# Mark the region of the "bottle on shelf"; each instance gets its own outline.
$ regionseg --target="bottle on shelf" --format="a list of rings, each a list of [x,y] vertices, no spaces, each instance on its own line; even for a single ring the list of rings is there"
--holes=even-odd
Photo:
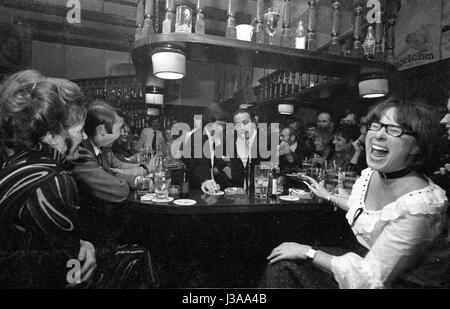
[[[203,9],[201,5],[201,1],[199,0],[197,0],[197,14],[195,24],[195,33],[200,34],[205,34],[205,22],[204,18]]]
[[[306,49],[307,33],[302,20],[300,20],[298,24],[298,26],[295,33],[295,48],[298,49]]]
[[[362,43],[362,47],[364,52],[364,57],[369,60],[374,60],[375,58],[375,48],[376,42],[373,31],[373,27],[369,26],[367,30],[367,34],[363,44]]]
[[[175,17],[174,8],[174,4],[173,0],[166,0],[165,3],[165,10],[166,8],[165,18],[163,22],[162,23],[162,33],[169,33],[174,32],[175,28],[175,22],[174,24]]]

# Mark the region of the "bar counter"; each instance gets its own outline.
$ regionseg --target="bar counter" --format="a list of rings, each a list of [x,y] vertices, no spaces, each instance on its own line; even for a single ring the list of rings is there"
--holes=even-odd
[[[186,214],[224,214],[255,213],[278,212],[318,211],[328,210],[331,206],[327,203],[316,199],[302,199],[294,202],[281,200],[279,197],[271,199],[260,199],[248,194],[240,196],[218,195],[212,195],[206,194],[200,191],[194,191],[189,194],[188,198],[196,201],[196,205],[177,205],[172,202],[144,202],[139,199],[136,191],[132,191],[127,201],[127,206],[132,209],[157,214],[171,214],[175,215]]]
[[[136,242],[150,249],[155,266],[159,287],[181,288],[194,287],[222,288],[226,287],[247,288],[255,287],[266,265],[266,257],[274,247],[284,242],[292,241],[317,246],[331,246],[352,247],[354,239],[346,222],[343,211],[334,211],[330,204],[313,199],[288,202],[277,199],[257,199],[251,196],[235,197],[231,198],[225,195],[213,196],[191,191],[188,198],[196,200],[197,204],[190,206],[179,206],[172,203],[141,202],[136,192],[132,193],[122,209],[127,222],[127,236],[129,241]]]

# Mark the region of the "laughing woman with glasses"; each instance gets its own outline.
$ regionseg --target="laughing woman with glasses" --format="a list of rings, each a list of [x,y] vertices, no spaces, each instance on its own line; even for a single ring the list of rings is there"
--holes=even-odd
[[[275,248],[267,258],[269,263],[261,285],[268,287],[388,288],[413,287],[447,287],[450,280],[450,248],[448,235],[449,225],[447,213],[448,202],[445,191],[425,176],[432,172],[439,143],[438,144],[439,121],[436,114],[429,106],[418,100],[405,100],[397,98],[390,98],[376,106],[369,112],[368,119],[369,124],[365,143],[368,168],[363,171],[361,177],[356,181],[349,199],[331,194],[313,179],[309,178],[309,189],[318,197],[329,201],[346,211],[346,217],[359,243],[367,249],[367,253],[361,255],[347,251],[334,255],[338,250],[320,249],[316,251],[311,246],[295,243],[284,243]],[[319,275],[323,269],[329,276]],[[301,261],[310,259],[311,263]]]

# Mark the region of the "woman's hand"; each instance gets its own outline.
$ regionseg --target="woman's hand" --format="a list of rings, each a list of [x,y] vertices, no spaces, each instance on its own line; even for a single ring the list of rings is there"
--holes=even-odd
[[[81,270],[80,273],[80,280],[81,282],[85,282],[89,280],[94,273],[96,266],[95,249],[93,245],[89,242],[88,241],[80,240],[80,250],[78,255],[78,259],[82,264]]]
[[[273,249],[271,253],[267,258],[270,264],[277,262],[281,260],[288,260],[307,259],[306,253],[312,246],[304,245],[292,242],[285,242]]]
[[[316,180],[311,177],[304,175],[306,176],[302,176],[307,179],[310,183],[303,181],[308,187],[312,193],[313,193],[318,197],[323,199],[327,199],[328,198],[330,194],[323,185],[319,184]]]

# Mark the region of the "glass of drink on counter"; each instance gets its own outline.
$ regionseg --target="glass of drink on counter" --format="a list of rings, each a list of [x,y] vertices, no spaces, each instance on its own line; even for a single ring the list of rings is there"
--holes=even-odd
[[[155,190],[156,198],[159,199],[165,199],[168,197],[169,193],[169,188],[171,183],[171,179],[166,177],[155,177]]]
[[[150,177],[146,176],[137,176],[135,180],[136,192],[137,190],[138,195],[143,195],[149,193],[150,189],[152,185],[152,180]]]
[[[269,181],[269,172],[271,171],[264,166],[258,165],[256,166],[255,167],[255,198],[258,198],[263,199],[267,198]]]

